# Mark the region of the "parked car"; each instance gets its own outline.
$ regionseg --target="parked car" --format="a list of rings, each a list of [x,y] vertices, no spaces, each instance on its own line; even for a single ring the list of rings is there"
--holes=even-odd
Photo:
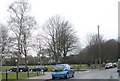
[[[106,63],[105,68],[105,69],[114,68],[113,64],[111,63]]]
[[[23,66],[19,66],[18,69],[19,72],[27,72],[28,71],[28,67]],[[14,67],[10,69],[8,70],[12,72],[17,72],[17,66]]]
[[[118,74],[119,73],[120,69],[117,69]]]
[[[73,68],[72,70],[68,64],[58,64],[56,65],[55,65],[53,70],[51,74],[52,78],[52,79],[59,78],[67,78],[65,79],[72,77],[74,77],[75,72],[74,72]]]
[[[117,63],[113,63],[113,66],[116,67],[117,67]]]
[[[33,72],[41,71],[43,70],[44,71],[48,71],[48,67],[44,65],[40,65],[36,66],[33,68],[29,70]]]

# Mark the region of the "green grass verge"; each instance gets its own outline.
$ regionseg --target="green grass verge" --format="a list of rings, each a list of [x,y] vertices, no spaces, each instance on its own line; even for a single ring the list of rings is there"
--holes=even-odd
[[[79,69],[77,68],[81,69],[87,67],[86,64],[71,64],[69,65],[75,69]],[[15,67],[13,66],[2,66],[2,71],[5,72],[7,68],[9,71],[9,69]],[[48,66],[48,70],[51,71],[54,67],[54,65],[46,65]],[[36,67],[34,66],[29,66],[28,65],[29,69]]]
[[[27,72],[19,72],[19,76],[18,77],[19,79],[23,79],[28,78]],[[9,80],[12,79],[16,79],[16,73],[14,72],[9,72],[8,74],[8,78]],[[29,77],[40,76],[43,74],[39,73],[38,74],[35,72],[30,72],[29,75]],[[6,73],[2,73],[2,78],[3,80],[6,79]]]
[[[3,70],[2,77],[2,81],[5,81],[6,78],[6,74],[5,73],[6,69],[10,70],[8,69],[15,67],[13,66],[2,66],[2,72]],[[82,69],[88,66],[85,65],[87,64],[70,64],[71,67],[75,69]],[[8,81],[15,80],[16,80],[16,73],[14,72],[8,72]],[[28,78],[27,73],[28,72],[19,72],[19,79],[23,79]],[[30,77],[38,76],[39,75],[40,76],[43,75],[39,73],[37,76],[37,73],[35,72],[30,72],[29,74],[29,78]],[[48,65],[48,70],[51,71],[54,67],[54,65]],[[29,66],[28,65],[29,69],[36,67],[34,66]]]
[[[2,66],[2,72],[5,72],[7,68],[8,69],[13,68],[15,66]]]

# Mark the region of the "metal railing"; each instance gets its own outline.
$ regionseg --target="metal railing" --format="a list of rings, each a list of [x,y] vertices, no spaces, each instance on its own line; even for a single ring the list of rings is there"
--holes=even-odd
[[[8,81],[9,79],[9,75],[12,75],[10,74],[14,73],[16,78],[15,80],[21,79],[19,75],[19,73],[24,73],[22,72],[16,72],[18,71],[15,72],[10,72],[10,71],[6,69],[6,72],[4,72],[5,75],[5,79],[3,80]],[[42,71],[30,72],[32,71],[23,72],[26,73],[27,77],[25,78],[29,78],[31,74],[31,73],[35,73],[36,75],[37,76],[46,74],[45,73],[43,69]],[[1,77],[2,77],[2,76],[1,75]]]

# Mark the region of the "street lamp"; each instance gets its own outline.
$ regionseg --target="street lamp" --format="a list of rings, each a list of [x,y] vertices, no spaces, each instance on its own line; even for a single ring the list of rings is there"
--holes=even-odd
[[[39,61],[41,66],[42,64],[42,54],[40,54],[40,60]]]
[[[29,78],[29,70],[28,66],[25,68],[27,68],[27,74]],[[27,65],[28,65],[29,61],[27,59]]]
[[[18,81],[18,74],[19,68],[18,63],[18,59],[15,59],[16,65],[17,66],[16,73],[16,77]]]
[[[101,55],[100,51],[101,51],[100,43],[100,39],[99,28],[99,24],[98,27],[98,53],[99,59],[98,57],[100,68],[101,70]]]
[[[29,63],[27,59],[27,65]]]
[[[40,62],[38,62],[38,65],[40,65]]]
[[[15,60],[16,64],[18,61],[16,58]]]

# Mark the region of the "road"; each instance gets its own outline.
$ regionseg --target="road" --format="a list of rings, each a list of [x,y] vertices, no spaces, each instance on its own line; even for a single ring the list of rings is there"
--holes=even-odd
[[[116,68],[112,68],[114,69],[100,69],[102,70],[98,69],[87,69],[87,71],[76,71],[75,73],[75,77],[65,80],[63,79],[62,81],[64,80],[64,81],[68,81],[69,80],[73,81],[73,79],[76,80],[83,80],[84,81],[85,79],[89,81],[90,80],[91,81],[92,80],[96,81],[95,80],[99,81],[97,80],[100,79],[98,80],[103,79],[105,80],[104,81],[109,81],[107,80],[114,81],[118,81],[118,74],[116,70],[118,69]],[[42,79],[47,80],[51,80],[52,81],[51,78],[51,74],[50,76],[51,73],[50,72],[46,72],[46,75],[45,76],[41,76],[29,78],[29,80],[32,79],[41,79],[44,80]],[[103,81],[104,80],[101,80],[102,81]]]
[[[101,69],[103,70],[97,69],[90,69],[84,72],[76,72],[75,77],[72,79],[118,79],[118,74],[116,70],[118,69],[115,68],[113,69]]]

